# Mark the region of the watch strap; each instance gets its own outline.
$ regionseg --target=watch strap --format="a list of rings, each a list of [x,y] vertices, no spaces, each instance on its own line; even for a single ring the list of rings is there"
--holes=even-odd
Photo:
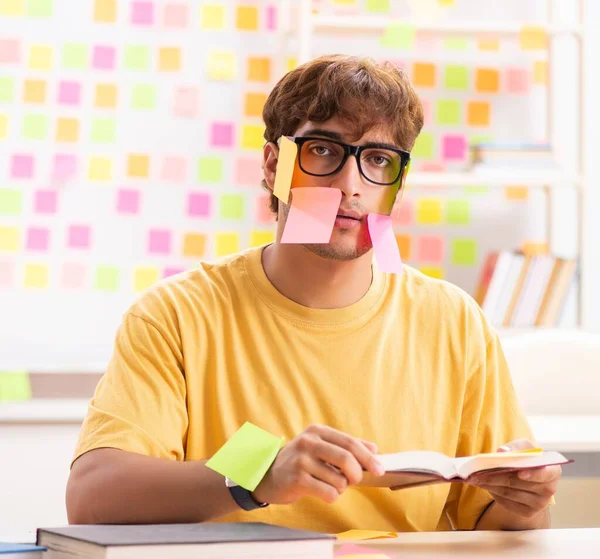
[[[236,502],[243,510],[250,511],[260,508],[264,508],[268,506],[268,503],[261,503],[255,500],[250,491],[238,485],[230,486],[228,488],[233,498]]]

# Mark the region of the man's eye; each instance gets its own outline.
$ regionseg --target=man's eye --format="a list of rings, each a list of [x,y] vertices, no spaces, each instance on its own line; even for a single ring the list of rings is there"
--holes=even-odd
[[[388,158],[381,155],[374,155],[369,158],[371,162],[372,163],[377,166],[382,167],[387,166],[390,164],[390,160]]]
[[[329,148],[325,146],[314,146],[310,149],[317,155],[328,155],[330,152]]]

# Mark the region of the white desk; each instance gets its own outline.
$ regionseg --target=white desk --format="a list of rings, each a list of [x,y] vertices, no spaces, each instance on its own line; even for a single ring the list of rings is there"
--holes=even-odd
[[[600,557],[600,529],[556,529],[518,532],[448,532],[426,533],[405,533],[394,539],[355,542],[355,545],[375,549],[381,554],[385,554],[394,559],[453,558],[467,558],[490,559],[494,558],[543,559],[591,559]],[[349,542],[338,542],[338,547]]]

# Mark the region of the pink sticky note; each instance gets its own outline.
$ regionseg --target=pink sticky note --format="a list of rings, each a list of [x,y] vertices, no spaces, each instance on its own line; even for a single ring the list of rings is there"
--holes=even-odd
[[[12,287],[15,281],[14,263],[10,262],[0,262],[0,287]]]
[[[506,83],[508,92],[514,94],[526,94],[529,92],[531,85],[530,74],[525,68],[509,68],[506,72]]]
[[[162,161],[161,176],[161,180],[171,182],[184,182],[186,177],[187,163],[185,158],[177,156],[165,156]]]
[[[200,97],[198,87],[177,87],[174,96],[173,111],[174,115],[185,118],[193,118],[198,116],[199,112]]]
[[[11,165],[11,177],[17,179],[15,178],[29,179],[33,177],[35,164],[33,156],[24,154],[16,154],[12,156]]]
[[[186,28],[188,21],[188,7],[186,4],[177,2],[170,2],[164,6],[163,17],[163,23],[166,28]]]
[[[444,239],[440,236],[422,236],[417,239],[417,259],[421,261],[433,262],[438,263],[443,261],[444,255]]]
[[[329,243],[343,192],[337,188],[319,187],[296,187],[291,190],[291,206],[280,243],[323,244]]]
[[[268,195],[260,195],[256,200],[256,215],[255,220],[261,223],[275,223],[275,217],[269,206],[270,196]]]
[[[32,227],[27,230],[26,242],[26,246],[27,250],[38,251],[43,252],[48,250],[49,246],[49,239],[50,233],[48,229],[44,228],[40,228]]]
[[[225,122],[213,122],[211,128],[210,141],[211,147],[229,147],[233,146],[234,140],[234,130],[233,123]]]
[[[12,39],[0,39],[0,64],[14,64],[19,63],[20,59],[20,45],[19,41]]]
[[[90,244],[91,231],[89,226],[81,225],[71,225],[68,230],[68,239],[67,243],[70,248],[89,248]]]
[[[150,230],[148,240],[148,251],[153,254],[166,254],[170,253],[171,249],[171,232],[167,230]]]
[[[425,172],[446,172],[446,166],[444,163],[432,161],[422,161],[419,166],[419,170]]]
[[[190,193],[188,197],[188,207],[187,212],[190,217],[206,217],[210,215],[211,197],[209,194],[201,193]]]
[[[57,209],[57,192],[54,190],[40,190],[35,192],[34,199],[34,210],[36,213],[47,214],[52,214],[56,213]]]
[[[424,99],[420,99],[423,108],[425,125],[432,123],[433,117],[433,109],[431,100],[422,98]]]
[[[402,273],[402,263],[397,242],[394,233],[392,220],[391,216],[370,213],[367,217],[368,226],[375,256],[380,271],[387,273]]]
[[[241,157],[237,159],[235,166],[234,180],[236,185],[241,186],[255,186],[260,185],[264,175],[262,168],[262,159],[255,157]]]
[[[81,87],[79,83],[70,81],[61,81],[59,84],[58,100],[59,104],[68,105],[78,105],[80,101],[80,97]]]
[[[394,225],[403,226],[411,226],[414,222],[414,204],[412,200],[406,198],[399,201],[394,208],[391,216]]]
[[[464,160],[467,152],[467,142],[465,136],[457,135],[448,135],[443,138],[443,158],[447,160]]]
[[[265,26],[266,30],[271,31],[276,30],[277,26],[277,15],[276,8],[273,4],[266,6],[265,11],[266,9],[265,18]]]
[[[114,47],[104,46],[95,46],[93,52],[92,64],[93,68],[97,69],[110,70],[114,69],[116,56],[116,52]]]
[[[58,154],[54,156],[52,175],[52,180],[58,182],[63,182],[75,176],[77,169],[77,157],[73,155],[63,154]]]
[[[153,2],[147,1],[133,1],[131,5],[131,23],[141,25],[152,25],[154,20],[154,6]]]
[[[140,191],[129,189],[120,189],[117,194],[116,210],[120,214],[136,214],[139,212],[140,196]]]
[[[183,273],[185,270],[184,268],[170,267],[166,267],[163,272],[163,278],[164,278],[179,274],[179,273]]]
[[[61,270],[61,277],[60,281],[61,287],[74,289],[81,288],[84,286],[86,271],[86,266],[81,263],[64,263]]]

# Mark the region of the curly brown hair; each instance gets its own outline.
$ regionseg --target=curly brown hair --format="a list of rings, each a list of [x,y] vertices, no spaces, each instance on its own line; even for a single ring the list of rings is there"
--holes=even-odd
[[[274,87],[264,105],[262,116],[266,127],[264,135],[266,141],[276,143],[282,135],[293,135],[296,129],[307,121],[323,122],[336,115],[348,123],[353,135],[358,139],[369,129],[382,124],[389,127],[399,148],[410,151],[423,126],[424,117],[422,105],[406,73],[401,69],[388,62],[379,65],[374,59],[340,54],[322,56],[300,66],[286,74]],[[277,215],[278,199],[267,187],[265,180],[262,186],[271,192],[270,209]]]

